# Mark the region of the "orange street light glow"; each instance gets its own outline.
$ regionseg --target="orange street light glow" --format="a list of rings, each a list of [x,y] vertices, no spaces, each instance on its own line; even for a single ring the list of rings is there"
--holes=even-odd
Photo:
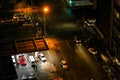
[[[44,12],[48,12],[48,8],[46,6],[44,9]]]

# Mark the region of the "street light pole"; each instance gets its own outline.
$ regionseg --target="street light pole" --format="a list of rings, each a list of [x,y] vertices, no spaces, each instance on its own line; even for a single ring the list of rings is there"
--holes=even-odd
[[[44,35],[46,38],[46,26],[45,21],[46,23],[46,19],[45,16],[46,18],[45,12],[44,10]]]
[[[44,9],[44,35],[46,38],[46,12],[48,12],[48,8],[46,6]]]

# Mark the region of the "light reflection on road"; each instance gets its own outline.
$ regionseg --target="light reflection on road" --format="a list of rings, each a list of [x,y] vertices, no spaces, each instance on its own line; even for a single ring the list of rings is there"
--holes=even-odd
[[[41,65],[41,69],[45,71],[46,72],[56,72],[56,69],[54,65],[48,62],[42,62],[39,66]]]
[[[75,50],[77,54],[80,58],[83,58],[81,59],[88,63],[91,63],[91,61],[92,63],[91,58],[88,51],[86,50],[88,49],[84,49],[86,48],[82,45],[76,45],[76,50]]]
[[[78,55],[80,60],[83,61],[84,64],[88,66],[89,70],[87,71],[91,70],[90,71],[91,74],[88,75],[91,76],[93,79],[93,76],[96,80],[98,77],[100,80],[102,79],[99,78],[100,77],[100,71],[99,71],[97,63],[95,63],[95,62],[90,55],[90,54],[86,48],[82,45],[77,45],[76,48],[76,50],[75,50],[77,54]],[[95,55],[91,55],[94,57],[95,57]],[[88,73],[89,73],[90,72],[88,72]]]

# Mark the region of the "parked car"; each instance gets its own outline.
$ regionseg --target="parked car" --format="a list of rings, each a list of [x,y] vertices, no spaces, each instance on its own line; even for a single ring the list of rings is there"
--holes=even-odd
[[[21,79],[24,80],[28,80],[26,75],[22,75]]]
[[[41,61],[45,62],[47,60],[44,54],[43,53],[39,53],[38,56],[39,57]]]
[[[102,69],[103,68],[105,72],[110,73],[111,71],[111,69],[106,65],[102,65]]]
[[[66,60],[61,60],[61,62],[63,69],[67,69],[65,70],[69,69],[68,65]]]
[[[35,74],[34,73],[30,73],[28,77],[28,80],[37,80]]]
[[[26,64],[26,60],[24,55],[20,55],[19,57],[19,61],[22,66],[25,66]]]
[[[24,73],[24,75],[22,75],[21,79],[24,80],[37,80],[35,74],[34,73],[30,73],[27,77]]]
[[[29,55],[28,58],[29,62],[31,63],[35,63],[35,59],[33,55]]]
[[[13,21],[17,21],[24,22],[25,21],[25,17],[23,13],[19,12],[15,13],[14,13],[13,17]]]
[[[88,48],[88,51],[92,54],[94,55],[98,53],[97,52],[94,48]]]
[[[0,23],[3,24],[7,24],[12,23],[12,19],[4,18],[2,19],[0,19]]]
[[[17,62],[14,55],[11,56],[11,57],[14,64],[18,63]]]
[[[40,60],[38,56],[39,52],[35,52],[35,61],[38,62],[40,61],[38,60]]]
[[[25,22],[23,25],[23,27],[33,27],[33,24],[29,22]]]

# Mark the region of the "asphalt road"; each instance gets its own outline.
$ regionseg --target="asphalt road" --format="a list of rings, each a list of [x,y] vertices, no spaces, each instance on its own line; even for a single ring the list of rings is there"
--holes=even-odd
[[[58,43],[55,43],[56,48],[60,47],[59,48],[61,49],[54,50],[53,48],[53,51],[57,54],[59,59],[57,63],[56,64],[57,68],[58,68],[58,74],[62,75],[62,77],[66,80],[66,79],[71,80],[69,79],[76,80],[88,80],[92,79],[99,80],[108,80],[107,75],[103,70],[100,65],[95,56],[92,55],[92,57],[88,52],[86,46],[85,47],[80,45],[75,46],[75,43],[73,41],[73,36],[78,35],[83,37],[88,38],[92,37],[94,42],[94,40],[96,36],[94,30],[94,28],[85,26],[82,26],[75,18],[72,14],[70,10],[63,9],[59,9],[59,11],[53,11],[53,10],[57,10],[57,8],[53,9],[52,8],[52,11],[47,14],[46,15],[46,24],[47,30],[46,28],[47,33],[47,37],[50,38],[56,38],[60,39],[60,43],[58,40]],[[59,65],[61,59],[66,59],[68,62],[70,66],[70,70],[68,71],[59,70],[60,69],[61,69]],[[39,18],[34,18],[39,20],[36,21],[40,21],[41,18],[43,22],[43,16],[41,16],[42,13],[38,14]],[[47,45],[52,44],[54,43],[50,43]],[[94,44],[95,46],[95,41]],[[65,40],[66,39],[68,40]]]
[[[63,74],[65,75],[63,77],[68,79],[66,80],[88,80],[92,79],[97,80],[107,80],[106,74],[101,67],[99,63],[95,57],[89,53],[87,49],[82,45],[75,45],[73,41],[74,40],[67,40],[59,41],[59,39],[54,39],[56,40],[52,40],[54,41],[50,43],[53,45],[54,44],[55,46],[53,47],[56,47],[55,52],[59,59],[59,63],[56,63],[56,65],[60,65],[60,61],[63,59],[67,60],[68,64],[70,69],[68,70],[64,70],[64,73],[60,73]],[[58,68],[60,69],[59,66]],[[62,71],[61,69],[60,71]]]

